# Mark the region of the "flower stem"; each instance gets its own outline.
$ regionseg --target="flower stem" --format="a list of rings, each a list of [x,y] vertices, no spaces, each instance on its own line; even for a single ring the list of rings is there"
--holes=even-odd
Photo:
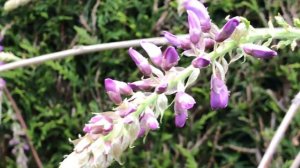
[[[252,34],[252,32],[250,32],[248,40],[250,42],[254,42],[260,40],[268,39],[269,38],[287,40],[295,40],[300,39],[300,29],[296,28],[284,28],[280,29],[276,28],[273,29],[269,28],[261,28],[263,29],[259,29],[259,31],[255,30]]]

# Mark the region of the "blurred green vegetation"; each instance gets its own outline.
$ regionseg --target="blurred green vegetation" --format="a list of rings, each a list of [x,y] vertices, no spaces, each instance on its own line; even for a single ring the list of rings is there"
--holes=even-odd
[[[199,167],[252,167],[256,166],[274,132],[282,119],[293,97],[300,89],[300,62],[299,49],[292,53],[289,49],[279,50],[279,57],[265,61],[248,58],[245,62],[240,61],[231,66],[227,78],[227,84],[231,91],[230,104],[226,110],[212,111],[209,106],[209,88],[210,70],[201,70],[201,76],[196,86],[190,89],[190,93],[197,99],[197,107],[190,112],[190,116],[186,127],[181,129],[174,127],[172,109],[167,111],[163,120],[160,130],[150,133],[145,142],[140,139],[135,144],[135,148],[129,149],[123,157],[124,165],[120,166],[116,163],[111,167],[186,167],[190,168]],[[64,155],[72,151],[72,145],[68,142],[68,138],[75,139],[82,131],[82,127],[95,112],[110,110],[112,106],[104,92],[103,83],[105,77],[109,77],[127,82],[139,79],[140,75],[127,53],[125,49],[120,49],[73,57],[61,60],[48,62],[42,65],[22,68],[0,74],[7,82],[7,86],[17,103],[28,126],[31,138],[45,167],[49,168],[58,166]],[[133,0],[124,1],[120,0],[78,0],[74,1],[60,0],[48,0],[46,1],[34,1],[10,13],[5,13],[1,10],[0,28],[13,21],[13,27],[7,31],[3,43],[5,47],[5,51],[9,51],[22,58],[28,58],[83,45],[159,36],[162,30],[168,30],[174,33],[186,33],[186,15],[178,16],[176,1],[162,0],[145,1]],[[212,20],[221,27],[225,22],[224,18],[228,15],[233,16],[239,15],[248,18],[255,27],[265,27],[269,18],[281,13],[289,22],[292,17],[299,17],[299,5],[296,0],[244,0],[207,0],[207,4]],[[297,115],[284,138],[272,163],[272,167],[287,167],[294,158],[299,150],[300,136],[300,115]],[[12,135],[11,128],[12,120],[9,116],[12,107],[3,102],[3,118],[0,127],[0,167],[16,167],[15,159],[11,152],[12,147],[7,144]],[[34,159],[28,150],[29,167],[35,167]],[[4,4],[5,0],[0,0],[0,5]],[[99,6],[94,5],[99,1]]]

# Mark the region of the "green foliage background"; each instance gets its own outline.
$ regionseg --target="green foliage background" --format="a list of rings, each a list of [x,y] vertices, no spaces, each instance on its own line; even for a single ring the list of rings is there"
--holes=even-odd
[[[227,84],[231,91],[230,104],[226,110],[212,111],[209,106],[209,89],[210,70],[203,70],[196,86],[189,91],[197,101],[197,107],[191,111],[186,128],[180,129],[174,127],[172,109],[168,109],[161,125],[161,130],[150,133],[144,144],[141,139],[136,142],[136,147],[127,151],[123,158],[124,165],[113,164],[112,167],[189,167],[255,167],[264,151],[276,128],[279,124],[294,95],[300,90],[300,61],[299,50],[292,52],[288,49],[279,50],[279,57],[265,61],[248,58],[245,62],[239,61],[229,68]],[[63,156],[72,150],[72,145],[68,142],[68,138],[74,139],[82,131],[82,127],[95,112],[110,110],[112,106],[104,92],[103,81],[106,77],[127,81],[139,80],[140,75],[124,48],[68,58],[58,61],[53,61],[37,66],[22,68],[0,74],[7,82],[7,86],[16,101],[29,128],[29,133],[45,167],[57,167]],[[98,8],[94,9],[97,0],[49,0],[45,1],[34,1],[10,13],[4,13],[1,9],[0,28],[13,21],[13,27],[7,31],[3,43],[6,51],[10,51],[22,58],[28,58],[44,54],[84,45],[159,36],[162,30],[168,30],[174,33],[182,34],[187,32],[186,21],[186,15],[178,16],[177,11],[177,2],[168,0],[141,1],[137,0],[101,0]],[[266,18],[274,16],[278,13],[282,13],[282,6],[292,7],[297,2],[292,0],[252,0],[248,1],[236,0],[210,0],[207,4],[212,20],[221,27],[225,22],[226,15],[240,15],[248,18],[255,27],[266,27]],[[282,142],[272,163],[272,167],[287,167],[299,151],[299,137],[300,115],[297,115]],[[9,107],[4,102],[2,123],[0,128],[0,167],[16,167],[14,157],[11,153],[11,147],[8,143],[12,133],[10,129],[12,122],[8,115]],[[29,167],[36,167],[31,153],[27,152],[29,159]],[[4,4],[5,0],[0,0],[0,5]],[[188,61],[182,61],[182,65],[186,65]]]

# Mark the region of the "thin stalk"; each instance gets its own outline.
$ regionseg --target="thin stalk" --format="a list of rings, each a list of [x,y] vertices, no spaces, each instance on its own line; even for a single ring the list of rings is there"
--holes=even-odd
[[[3,65],[0,68],[0,72],[1,72],[22,67],[30,66],[33,65],[40,64],[47,61],[60,59],[65,58],[71,56],[83,55],[84,54],[108,50],[133,47],[138,46],[139,46],[141,41],[144,41],[151,42],[158,45],[166,44],[167,42],[165,38],[155,37],[157,38],[152,38],[133,40],[116,42],[99,44],[86,46],[76,46],[75,48],[57,52],[38,56],[30,58],[17,61]]]
[[[291,122],[297,111],[300,106],[300,91],[295,97],[295,98],[292,102],[288,111],[284,117],[281,123],[271,141],[260,163],[258,167],[259,168],[266,168],[270,166],[271,165],[269,165],[274,154],[276,150],[288,127]]]
[[[25,133],[25,136],[29,145],[34,159],[36,163],[38,168],[43,168],[43,165],[35,148],[33,145],[29,135],[28,134],[28,129],[26,124],[22,116],[21,112],[12,96],[7,88],[4,88],[5,95],[6,95],[9,101],[10,102],[13,109],[16,114],[16,117],[20,123],[20,124],[22,128]]]

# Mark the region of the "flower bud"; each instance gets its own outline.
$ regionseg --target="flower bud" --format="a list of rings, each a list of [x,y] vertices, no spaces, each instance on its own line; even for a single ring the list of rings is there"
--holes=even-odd
[[[161,94],[165,92],[166,92],[168,85],[168,83],[166,82],[164,82],[160,84],[156,87],[155,91],[156,93]]]
[[[185,50],[191,49],[192,44],[189,38],[181,38],[180,41],[180,48],[184,49]]]
[[[129,48],[129,54],[141,72],[146,76],[150,76],[152,73],[151,67],[149,63],[145,57],[144,57],[138,52],[132,48]]]
[[[180,47],[181,44],[179,38],[174,35],[171,33],[167,31],[163,31],[163,34],[165,38],[166,38],[169,43],[177,47]]]
[[[205,45],[205,49],[209,49],[213,48],[215,44],[215,40],[214,40],[210,38],[205,38],[204,41]]]
[[[236,28],[239,24],[240,22],[239,18],[235,17],[231,19],[227,21],[227,22],[223,27],[220,32],[216,35],[215,40],[218,42],[222,42],[230,37]]]
[[[2,93],[1,90],[3,90],[5,88],[6,84],[5,80],[1,78],[0,79],[0,98]],[[3,65],[5,65],[3,64],[5,63],[0,61],[0,66]]]
[[[185,110],[191,109],[194,105],[196,103],[193,97],[186,93],[182,92],[177,92],[175,98],[175,104],[177,105],[177,109],[182,110],[184,109]]]
[[[200,22],[196,14],[192,11],[188,10],[187,13],[188,13],[188,17],[189,31],[190,41],[195,44],[197,44],[199,42],[201,33],[201,29]]]
[[[144,136],[146,132],[146,129],[144,127],[140,127],[140,129],[138,133],[138,136],[139,138]]]
[[[201,29],[204,32],[208,32],[211,28],[211,23],[209,15],[207,10],[203,4],[197,0],[185,0],[183,4],[186,9],[189,10],[193,11],[197,16],[200,21]]]
[[[226,85],[223,80],[219,79],[219,77],[213,76],[211,80],[211,87],[210,100],[211,108],[215,110],[217,109],[221,109],[227,107],[229,98],[229,92]]]
[[[154,65],[158,66],[159,67],[161,66],[162,58],[162,53],[161,49],[154,44],[153,43],[145,42],[141,42],[141,44],[142,48],[146,51]]]
[[[6,83],[4,79],[2,78],[0,78],[0,90],[4,89],[6,85]]]
[[[173,67],[178,64],[179,58],[179,56],[175,48],[171,46],[169,46],[165,51],[163,55],[162,65],[162,69],[166,71],[170,70]]]
[[[113,129],[113,120],[110,118],[106,116],[99,114],[93,117],[92,117],[88,124],[85,124],[85,127],[83,129],[84,132],[92,134],[101,134],[105,135]]]
[[[144,135],[144,134],[150,130],[155,130],[159,128],[159,124],[152,109],[148,108],[147,108],[141,118],[140,122],[141,124],[139,134],[138,136],[140,137]]]
[[[196,68],[203,68],[207,67],[210,63],[210,60],[209,59],[204,57],[205,56],[200,56],[196,57],[192,62],[192,65]]]
[[[190,42],[189,38],[179,38],[171,33],[166,31],[163,31],[163,34],[164,36],[170,44],[178,48],[186,49],[190,49],[191,47],[191,40]]]
[[[122,104],[117,107],[116,112],[119,116],[124,117],[125,117],[131,113],[135,111],[136,111],[137,107],[133,104],[129,102],[125,101],[122,103]]]
[[[193,97],[183,92],[177,92],[175,98],[174,110],[175,112],[175,125],[178,127],[183,127],[185,125],[185,121],[186,121],[188,115],[187,110],[192,108],[196,102],[195,101]]]
[[[130,86],[126,83],[121,81],[116,81],[117,85],[117,86],[119,89],[121,94],[126,95],[130,95],[134,92],[133,91]]]
[[[272,57],[277,56],[277,52],[272,50],[267,47],[253,44],[246,44],[242,46],[243,50],[246,54],[247,54],[257,58],[265,59],[274,58]]]
[[[182,128],[185,124],[188,116],[188,114],[187,110],[182,111],[181,113],[175,114],[175,123],[176,127]]]
[[[109,78],[106,78],[104,84],[105,82],[105,88],[107,93],[109,97],[114,103],[119,104],[122,102],[122,99],[119,88],[118,89],[116,81],[113,80]]]
[[[137,91],[141,90],[142,91],[147,91],[151,89],[152,89],[152,87],[150,83],[148,82],[146,81],[148,80],[144,80],[140,81],[137,81],[130,83],[127,84],[133,89],[131,90]]]

